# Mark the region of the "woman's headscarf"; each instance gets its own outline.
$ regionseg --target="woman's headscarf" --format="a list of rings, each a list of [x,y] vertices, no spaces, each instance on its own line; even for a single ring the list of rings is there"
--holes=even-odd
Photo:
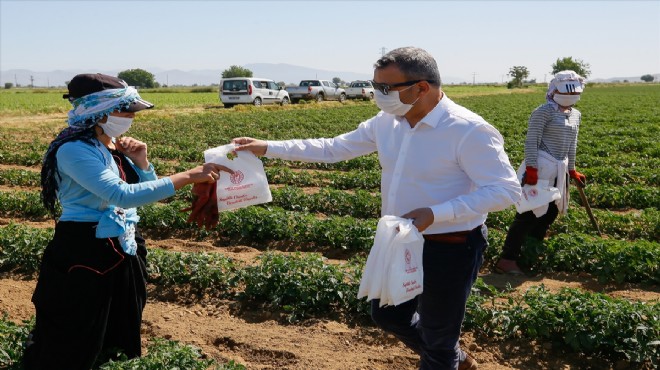
[[[546,95],[546,101],[556,106],[558,106],[556,102],[554,102],[553,97],[555,90],[563,93],[578,92],[582,92],[586,84],[586,79],[575,72],[571,70],[565,70],[557,73],[549,83]]]
[[[45,208],[54,216],[57,197],[58,181],[61,177],[58,172],[56,155],[57,151],[64,143],[77,140],[93,145],[93,141],[96,137],[95,126],[104,116],[116,111],[136,111],[153,107],[152,103],[142,100],[136,89],[127,85],[124,81],[115,77],[99,74],[85,74],[74,77],[69,85],[69,94],[63,95],[72,103],[73,107],[68,113],[68,127],[62,130],[50,144],[44,156],[41,172],[41,184],[42,188],[41,197]],[[92,91],[93,92],[83,95],[81,94]]]

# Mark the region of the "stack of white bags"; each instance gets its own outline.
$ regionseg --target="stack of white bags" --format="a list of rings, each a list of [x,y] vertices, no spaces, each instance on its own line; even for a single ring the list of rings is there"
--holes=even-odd
[[[422,235],[412,223],[412,220],[393,216],[384,216],[379,221],[373,246],[367,260],[358,292],[358,298],[367,297],[368,300],[380,299],[380,306],[389,305],[398,305],[411,299],[423,292],[423,280],[422,257],[424,240]]]

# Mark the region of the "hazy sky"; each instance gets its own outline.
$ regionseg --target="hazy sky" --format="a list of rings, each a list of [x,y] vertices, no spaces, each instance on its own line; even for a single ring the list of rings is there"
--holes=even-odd
[[[28,1],[0,0],[0,70],[27,69],[37,72],[74,69],[95,70],[117,70],[141,68],[153,71],[175,69],[187,71],[206,69],[224,69],[231,65],[255,63],[284,63],[326,70],[372,73],[372,66],[382,51],[410,45],[425,48],[437,59],[441,75],[459,77],[478,82],[502,82],[512,66],[522,65],[530,69],[530,77],[543,82],[557,58],[571,56],[591,64],[592,78],[624,77],[660,73],[660,1],[301,1]]]

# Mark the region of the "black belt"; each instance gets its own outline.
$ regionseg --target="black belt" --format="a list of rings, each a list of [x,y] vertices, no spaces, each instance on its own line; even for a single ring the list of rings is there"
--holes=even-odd
[[[480,229],[483,225],[480,225],[475,228],[471,230],[467,231],[462,231],[446,233],[434,234],[424,234],[423,236],[425,240],[444,243],[453,244],[462,244],[466,243],[469,234],[476,229]]]

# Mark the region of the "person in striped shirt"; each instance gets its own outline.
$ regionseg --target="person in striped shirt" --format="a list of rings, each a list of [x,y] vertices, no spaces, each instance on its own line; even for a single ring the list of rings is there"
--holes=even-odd
[[[567,175],[583,187],[586,180],[585,176],[575,170],[575,162],[578,132],[581,121],[581,113],[573,107],[578,101],[585,87],[585,79],[574,71],[566,70],[557,73],[550,82],[546,95],[547,102],[534,110],[529,119],[525,147],[525,158],[518,171],[519,177],[522,175],[521,185],[536,185],[539,179],[548,180],[548,184],[559,189],[561,198],[529,211],[517,214],[508,231],[500,258],[495,266],[495,272],[519,275],[523,273],[517,261],[520,256],[523,243],[527,237],[542,241],[551,225],[560,213],[566,214],[568,206],[568,186]]]

